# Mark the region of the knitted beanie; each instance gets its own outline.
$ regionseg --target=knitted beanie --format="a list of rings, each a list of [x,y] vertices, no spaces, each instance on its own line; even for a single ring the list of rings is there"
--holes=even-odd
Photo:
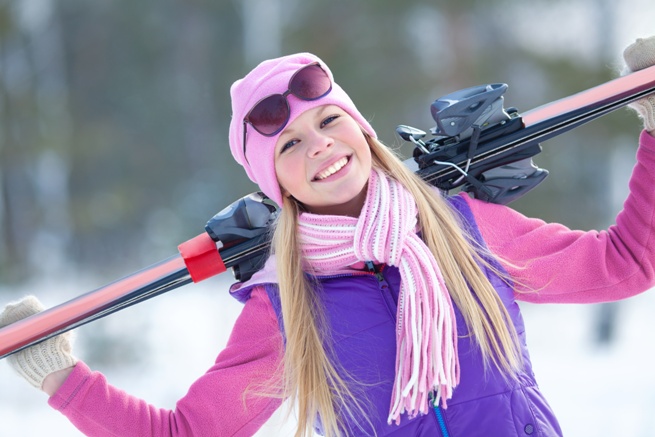
[[[282,195],[275,171],[274,148],[280,133],[270,137],[263,136],[249,125],[245,126],[247,130],[245,153],[243,144],[244,118],[256,103],[264,98],[273,94],[284,94],[288,89],[289,82],[294,73],[304,66],[316,62],[320,63],[321,68],[326,71],[332,83],[332,88],[329,94],[319,99],[311,101],[302,100],[291,94],[287,96],[290,108],[289,125],[306,110],[325,105],[336,105],[348,113],[371,137],[376,137],[375,132],[368,122],[357,109],[351,99],[341,87],[334,82],[332,72],[318,57],[309,53],[298,53],[262,62],[243,78],[236,81],[231,88],[232,116],[229,131],[229,143],[232,154],[237,162],[243,166],[249,178],[260,187],[261,191],[278,204],[282,206]]]

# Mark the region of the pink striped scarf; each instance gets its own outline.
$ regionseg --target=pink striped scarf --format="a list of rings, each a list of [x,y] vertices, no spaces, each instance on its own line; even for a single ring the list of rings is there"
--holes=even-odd
[[[315,274],[328,273],[364,261],[372,261],[398,267],[401,275],[401,284],[397,314],[396,345],[396,372],[388,422],[400,423],[400,415],[407,412],[410,417],[428,413],[429,397],[433,392],[435,405],[441,404],[445,409],[447,399],[451,398],[453,389],[459,383],[459,368],[456,325],[452,303],[440,270],[433,255],[417,234],[417,207],[411,194],[397,181],[388,177],[380,170],[373,168],[369,181],[366,200],[359,218],[302,213],[299,218],[299,233],[306,264]]]

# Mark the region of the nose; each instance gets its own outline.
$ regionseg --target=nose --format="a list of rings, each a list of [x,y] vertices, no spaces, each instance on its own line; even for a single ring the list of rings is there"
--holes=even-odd
[[[327,150],[333,146],[334,142],[332,137],[324,134],[321,130],[316,130],[311,133],[307,139],[309,146],[307,150],[309,157],[313,157],[312,158],[320,156]]]

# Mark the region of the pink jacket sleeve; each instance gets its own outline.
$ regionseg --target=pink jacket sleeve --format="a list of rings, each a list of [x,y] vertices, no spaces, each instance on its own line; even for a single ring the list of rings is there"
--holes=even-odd
[[[191,386],[187,394],[178,402],[174,411],[159,409],[108,384],[103,375],[92,371],[83,362],[79,362],[64,384],[49,400],[50,405],[61,412],[79,429],[88,436],[204,436],[252,436],[281,404],[281,399],[258,396],[252,392],[258,390],[257,383],[264,383],[275,374],[281,359],[283,344],[276,317],[264,289],[259,287],[253,291],[236,322],[226,347],[218,356],[214,365]]]
[[[605,231],[573,231],[560,224],[546,223],[540,220],[528,218],[507,207],[482,202],[465,196],[473,212],[482,235],[492,252],[496,254],[517,284],[516,299],[541,303],[589,303],[620,300],[642,292],[655,285],[655,139],[644,131],[641,135],[636,164],[629,184],[630,192],[623,209],[616,218],[616,224]]]

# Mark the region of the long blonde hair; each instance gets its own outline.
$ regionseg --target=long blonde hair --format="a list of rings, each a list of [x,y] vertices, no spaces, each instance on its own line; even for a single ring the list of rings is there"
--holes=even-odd
[[[319,416],[327,437],[343,435],[344,414],[361,419],[366,414],[362,403],[354,393],[354,388],[337,371],[338,363],[332,363],[329,357],[329,335],[320,301],[316,294],[316,287],[309,283],[303,272],[302,252],[297,236],[298,215],[302,212],[302,207],[293,199],[286,197],[272,240],[272,248],[277,260],[277,269],[286,344],[283,362],[283,395],[289,397],[292,406],[298,404],[298,426],[295,437],[311,436],[314,419]],[[423,239],[439,264],[451,297],[461,312],[472,335],[481,349],[486,365],[492,363],[511,377],[521,368],[521,359],[516,332],[505,307],[480,266],[490,267],[480,254],[482,250],[466,235],[457,217],[440,194],[406,167],[393,152],[377,140],[364,133],[372,153],[373,164],[404,185],[416,199],[420,230]]]

